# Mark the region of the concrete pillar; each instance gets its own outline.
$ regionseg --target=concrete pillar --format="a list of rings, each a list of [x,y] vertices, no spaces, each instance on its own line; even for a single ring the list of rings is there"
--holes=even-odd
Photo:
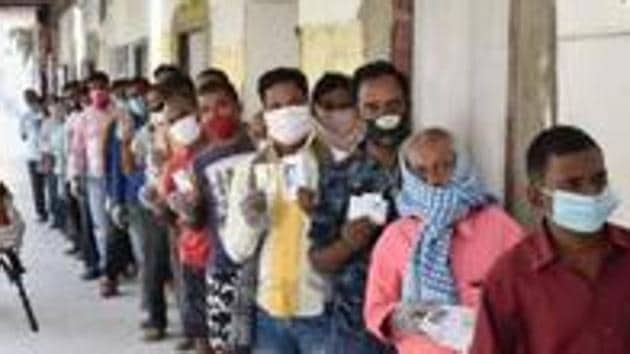
[[[210,17],[211,48],[210,49],[210,65],[217,67],[225,71],[238,89],[242,89],[245,79],[245,20],[246,0],[211,0],[209,9]]]
[[[503,0],[416,0],[414,4],[415,18],[413,61],[413,90],[412,94],[413,116],[416,129],[432,126],[439,126],[449,129],[454,133],[463,149],[472,157],[490,189],[501,200],[504,194],[507,72],[508,54],[507,44],[508,34],[508,4]]]
[[[508,189],[507,200],[509,208],[524,224],[533,224],[534,221],[524,192],[528,182],[525,169],[525,156],[529,143],[536,134],[556,121],[556,13],[555,0],[512,0],[510,18],[510,64],[509,71],[507,157],[506,185]]]
[[[245,79],[243,95],[246,117],[254,113],[260,106],[256,90],[258,77],[266,71],[278,66],[299,66],[300,60],[300,53],[297,34],[298,14],[298,0],[279,0],[273,1],[251,0],[246,2],[245,17]]]
[[[144,0],[151,2],[148,8],[150,12],[149,41],[149,67],[151,72],[158,66],[163,63],[174,63],[175,59],[173,38],[172,33],[172,20],[177,4],[177,0]]]

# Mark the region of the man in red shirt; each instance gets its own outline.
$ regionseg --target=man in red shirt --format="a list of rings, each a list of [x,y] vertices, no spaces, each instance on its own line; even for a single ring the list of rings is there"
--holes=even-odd
[[[167,205],[169,210],[175,217],[172,224],[173,233],[174,257],[177,261],[172,266],[180,298],[180,310],[185,338],[193,340],[198,352],[204,353],[208,350],[207,335],[207,327],[205,315],[205,267],[211,252],[208,231],[200,217],[191,206],[191,201],[197,199],[193,169],[193,162],[198,153],[207,147],[208,140],[199,121],[197,101],[193,81],[188,77],[179,73],[162,82],[162,89],[165,100],[165,116],[170,123],[168,131],[168,142],[172,151],[161,172],[158,192],[163,203]],[[190,347],[190,342],[185,340],[179,348]]]
[[[560,126],[544,131],[532,142],[527,155],[527,169],[530,180],[527,197],[542,218],[541,229],[527,238],[498,261],[483,285],[482,305],[471,354],[630,354],[630,307],[626,306],[630,295],[630,232],[606,222],[619,203],[608,187],[608,177],[602,150],[596,142],[584,132],[574,127]]]

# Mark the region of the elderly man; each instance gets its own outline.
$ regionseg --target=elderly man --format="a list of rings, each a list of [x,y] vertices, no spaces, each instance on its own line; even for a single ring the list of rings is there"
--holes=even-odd
[[[442,129],[429,129],[411,138],[404,150],[401,166],[403,183],[397,202],[400,219],[389,226],[379,240],[372,255],[364,313],[368,329],[382,340],[394,344],[401,354],[421,353],[432,354],[452,353],[460,349],[456,344],[467,338],[446,338],[443,332],[430,330],[440,325],[441,318],[454,318],[464,322],[464,313],[472,314],[472,310],[478,306],[481,281],[498,256],[518,241],[522,229],[502,209],[495,205],[463,156],[455,152],[453,137]],[[464,329],[461,337],[467,337],[473,331],[470,325]]]
[[[527,169],[530,181],[528,198],[543,220],[540,229],[500,259],[491,271],[485,283],[476,335],[472,350],[473,354],[554,354],[558,353],[587,354],[595,353],[618,354],[630,352],[630,314],[627,303],[630,293],[628,278],[630,271],[630,234],[627,230],[608,224],[607,220],[618,205],[618,200],[609,189],[607,171],[602,150],[592,138],[577,128],[562,126],[543,131],[532,143],[527,154]]]

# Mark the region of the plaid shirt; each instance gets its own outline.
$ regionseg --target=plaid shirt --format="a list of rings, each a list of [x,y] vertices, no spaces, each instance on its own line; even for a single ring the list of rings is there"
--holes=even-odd
[[[320,191],[319,200],[312,217],[312,223],[310,235],[315,248],[325,248],[340,238],[341,228],[346,222],[346,217],[351,196],[366,193],[380,193],[389,203],[388,221],[394,220],[395,216],[394,197],[397,192],[399,183],[398,174],[390,172],[373,160],[366,156],[364,152],[360,152],[339,164],[324,158],[321,167]],[[355,254],[342,270],[332,276],[333,289],[332,302],[337,321],[351,329],[361,331],[365,329],[362,317],[363,301],[365,290],[369,257],[372,247]],[[380,228],[374,232],[380,234],[383,229]]]

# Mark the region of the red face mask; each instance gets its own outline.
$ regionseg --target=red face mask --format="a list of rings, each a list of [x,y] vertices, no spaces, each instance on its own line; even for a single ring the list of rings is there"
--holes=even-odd
[[[225,115],[220,115],[215,112],[212,117],[208,117],[204,125],[204,131],[207,137],[211,139],[215,139],[224,140],[229,139],[233,137],[237,134],[240,125],[238,120],[231,116]]]
[[[109,93],[105,90],[95,89],[97,90],[92,90],[90,93],[90,98],[93,105],[98,109],[102,110],[106,108],[107,108],[110,103],[110,98]]]

